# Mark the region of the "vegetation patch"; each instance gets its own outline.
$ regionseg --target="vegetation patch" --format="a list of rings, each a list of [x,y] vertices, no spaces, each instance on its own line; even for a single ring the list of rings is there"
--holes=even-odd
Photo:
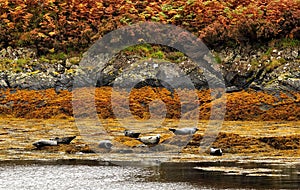
[[[230,0],[222,1],[209,0],[201,1],[143,1],[145,0],[135,2],[131,1],[115,0],[77,0],[73,1],[61,0],[24,1],[20,0],[11,1],[7,0],[0,0],[0,48],[5,48],[9,46],[16,47],[20,46],[33,48],[37,50],[38,55],[56,52],[63,52],[68,54],[71,52],[83,52],[98,39],[109,32],[127,25],[148,21],[159,22],[179,26],[189,31],[202,39],[210,47],[214,47],[252,43],[265,43],[275,39],[289,38],[281,44],[284,45],[297,45],[299,36],[300,5],[298,0],[280,1],[275,0],[241,1]]]

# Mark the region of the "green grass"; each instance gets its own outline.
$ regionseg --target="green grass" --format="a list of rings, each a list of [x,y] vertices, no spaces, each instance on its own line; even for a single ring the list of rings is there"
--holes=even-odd
[[[164,60],[177,63],[183,60],[186,56],[181,52],[177,50],[171,49],[165,46],[155,45],[148,44],[144,43],[146,44],[141,44],[133,46],[128,47],[122,50],[122,52],[123,52],[130,55],[137,55],[143,58],[149,58],[164,59]]]
[[[291,47],[295,47],[300,46],[300,40],[296,39],[286,38],[285,38],[281,39],[281,40],[277,42],[275,46],[278,47],[284,48]]]
[[[214,56],[215,61],[217,64],[221,64],[222,62],[222,60],[218,53],[214,53],[213,58]]]

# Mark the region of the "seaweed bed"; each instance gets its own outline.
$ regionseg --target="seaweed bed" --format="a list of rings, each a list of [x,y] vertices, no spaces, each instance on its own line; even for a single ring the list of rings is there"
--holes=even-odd
[[[177,92],[173,94],[165,88],[156,88],[144,87],[139,89],[133,89],[130,93],[125,91],[114,91],[113,95],[115,103],[119,104],[118,117],[122,117],[122,112],[126,117],[126,100],[129,99],[130,112],[138,119],[147,119],[165,114],[167,119],[179,119],[182,117],[188,118],[189,115],[199,110],[199,120],[206,120],[210,118],[212,104],[219,104],[218,101],[226,101],[226,107],[225,120],[230,121],[244,120],[253,121],[267,121],[271,120],[290,121],[299,121],[300,117],[300,92],[286,92],[270,93],[259,91],[244,91],[225,94],[223,99],[213,100],[212,102],[211,91],[207,90],[196,91],[182,90],[181,94],[185,94],[180,100]],[[59,118],[72,117],[73,113],[72,103],[72,92],[66,91],[62,91],[57,94],[53,89],[41,90],[37,91],[31,90],[8,90],[1,91],[0,102],[0,112],[2,116],[8,116],[26,118]],[[73,100],[78,106],[77,108],[80,109],[80,101],[95,101],[95,106],[99,117],[104,119],[109,118],[116,118],[112,107],[111,100],[113,88],[109,87],[94,88],[83,88],[75,90],[77,100]],[[91,110],[80,110],[83,115],[89,115]],[[94,92],[94,96],[88,100],[85,98]],[[150,115],[149,105],[151,105],[154,115]],[[161,102],[164,102],[166,110],[162,109]],[[199,99],[193,100],[195,92]],[[182,109],[184,109],[184,115],[180,114]]]
[[[5,117],[0,119],[0,138],[0,160],[15,160],[66,159],[99,159],[99,154],[105,156],[106,152],[98,151],[94,147],[89,145],[85,136],[80,133],[73,118],[59,119],[31,119],[9,118]],[[230,159],[238,157],[245,157],[254,159],[263,158],[300,158],[300,137],[299,122],[258,121],[225,121],[222,126],[218,135],[211,146],[221,147],[225,155],[220,159]],[[208,152],[199,153],[199,145],[205,133],[202,127],[208,121],[202,121],[197,125],[200,129],[180,152],[185,161],[197,159],[202,156],[209,156]],[[141,143],[137,140],[123,136],[124,126],[118,126],[116,119],[107,119],[107,126],[113,143],[118,143],[122,145],[121,148],[127,147],[126,150],[134,149]],[[39,148],[35,148],[32,143],[40,139],[47,139],[55,137],[70,136],[74,135],[78,136],[68,145],[62,144],[58,146],[51,146]],[[160,132],[162,136],[160,143],[170,140],[174,137],[171,132],[166,129],[173,125],[173,120],[168,120],[167,125],[157,128],[156,132]],[[144,129],[146,125],[142,126],[133,126],[135,130]],[[109,154],[118,153],[113,150]],[[163,148],[163,146],[158,146],[158,148]],[[190,124],[187,121],[186,125]],[[167,146],[172,146],[171,143]]]
[[[52,89],[38,91],[22,90],[3,90],[0,97],[1,126],[0,131],[0,159],[41,158],[55,158],[65,156],[73,158],[77,157],[92,156],[94,152],[81,136],[74,121],[72,106],[72,92],[62,91],[58,94]],[[254,156],[300,157],[300,136],[299,123],[300,113],[299,106],[300,94],[296,92],[274,94],[251,91],[243,91],[226,94],[226,107],[225,120],[219,133],[212,145],[223,149],[225,155]],[[192,98],[192,92],[186,90],[186,95],[180,101],[177,93],[172,94],[165,89],[145,87],[140,89],[134,89],[130,92],[120,91],[113,93],[115,103],[119,104],[119,112],[116,117],[111,102],[112,88],[106,87],[92,89],[82,88],[76,97],[85,101],[88,94],[95,91],[94,98],[87,101],[95,101],[96,111],[100,119],[107,121],[110,132],[117,134],[113,140],[129,147],[138,145],[138,141],[122,136],[123,127],[115,122],[119,119],[124,119],[128,112],[132,113],[137,120],[145,121],[165,115],[164,124],[159,132],[165,133],[161,141],[167,140],[171,134],[167,132],[167,127],[175,127],[181,118],[187,118],[197,111],[195,105],[199,105],[199,119],[201,125],[206,123],[209,119],[212,103],[218,104],[217,100],[212,101],[210,91],[204,90],[196,92],[199,98],[196,103],[187,100]],[[71,144],[35,149],[32,143],[40,138],[49,138],[69,135],[76,135],[77,137]],[[204,135],[204,131],[199,130],[181,152],[195,155],[199,154],[199,145]],[[81,108],[80,100],[73,99],[73,105],[77,106],[82,117],[88,116],[92,110]],[[124,98],[129,98],[129,111],[127,110]],[[184,116],[179,115],[183,106],[185,111]],[[161,105],[166,105],[163,110]]]

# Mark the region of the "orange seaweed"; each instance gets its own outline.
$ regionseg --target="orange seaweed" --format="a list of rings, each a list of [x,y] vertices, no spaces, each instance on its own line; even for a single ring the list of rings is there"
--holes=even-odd
[[[133,115],[136,119],[148,119],[151,117],[158,117],[165,114],[167,119],[182,119],[181,110],[184,105],[185,112],[183,117],[187,118],[195,112],[199,111],[199,119],[204,120],[208,120],[211,114],[212,98],[209,90],[200,90],[196,92],[199,98],[195,104],[188,101],[191,97],[192,92],[188,90],[183,90],[183,93],[187,95],[181,101],[175,91],[172,95],[167,89],[161,88],[144,87],[139,89],[134,89],[130,92],[122,91],[114,92],[114,102],[120,107],[118,117],[124,117],[129,113]],[[227,93],[225,120],[231,121],[238,120],[252,120],[256,121],[271,120],[281,120],[298,121],[300,118],[300,108],[299,104],[300,98],[300,93],[296,92],[290,92],[293,96],[288,95],[282,92],[279,97],[265,92],[247,91]],[[58,95],[53,89],[41,90],[15,90],[9,89],[0,91],[0,112],[2,116],[9,116],[23,118],[56,118],[73,117],[72,96],[72,92],[66,91],[61,91]],[[102,87],[100,88],[95,88],[95,94],[94,99],[87,101],[94,101],[97,114],[101,119],[112,118],[116,118],[111,102],[112,92],[112,87]],[[80,104],[76,107],[82,115],[89,115],[93,110],[81,108]],[[90,91],[85,88],[81,88],[79,98],[84,98]],[[161,104],[165,104],[165,111],[162,107]],[[153,110],[154,115],[150,115],[151,109]],[[129,103],[129,110],[127,110]],[[123,101],[128,99],[129,101]]]

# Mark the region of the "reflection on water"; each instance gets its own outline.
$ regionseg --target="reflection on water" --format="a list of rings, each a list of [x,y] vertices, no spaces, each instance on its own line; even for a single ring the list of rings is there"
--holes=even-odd
[[[17,165],[15,166],[4,166],[0,167],[0,189],[24,189],[28,190],[33,189],[81,189],[79,190],[88,189],[106,190],[119,189],[125,190],[140,189],[181,189],[198,189],[187,182],[165,182],[152,180],[147,181],[146,178],[159,179],[159,173],[155,170],[148,169],[127,167],[107,166],[69,165]]]
[[[300,177],[299,173],[300,169],[300,165],[295,164],[289,165],[271,165],[264,163],[242,163],[232,162],[224,163],[214,162],[216,163],[208,162],[201,163],[177,164],[176,163],[170,164],[164,167],[162,164],[162,169],[160,174],[161,178],[171,181],[175,179],[178,181],[188,181],[189,183],[199,187],[203,186],[221,189],[225,188],[242,189],[300,189],[300,183],[299,185]],[[234,172],[230,173],[225,170],[230,170],[234,169],[239,170],[238,174]]]
[[[225,189],[283,189],[299,189],[300,175],[299,177],[300,165],[294,164],[288,166],[284,165],[271,165],[259,163],[232,163],[205,162],[201,163],[163,163],[160,167],[143,168],[139,167],[86,165],[26,165],[4,165],[0,166],[0,189],[34,189],[38,188],[45,189],[140,189]],[[266,172],[281,174],[272,176],[262,175],[247,175],[247,171],[253,171],[258,168],[257,173]],[[225,168],[232,170],[240,169],[245,171],[239,175],[228,175],[227,170],[221,170]]]

